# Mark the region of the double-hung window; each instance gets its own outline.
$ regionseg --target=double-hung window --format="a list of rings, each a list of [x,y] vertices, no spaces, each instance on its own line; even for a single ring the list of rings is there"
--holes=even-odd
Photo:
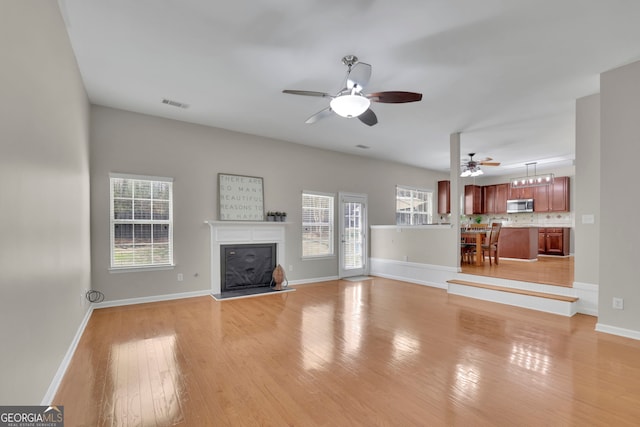
[[[429,190],[397,185],[396,188],[396,225],[419,225],[432,223],[432,219],[433,191]]]
[[[110,174],[110,223],[111,269],[173,266],[173,249],[172,178],[168,178],[115,174]]]
[[[334,255],[334,195],[310,192],[304,192],[302,195],[302,256],[306,258],[330,256]]]

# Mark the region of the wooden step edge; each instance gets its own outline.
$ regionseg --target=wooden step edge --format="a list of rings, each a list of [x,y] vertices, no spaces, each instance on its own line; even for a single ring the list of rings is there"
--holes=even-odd
[[[568,302],[576,302],[580,298],[569,296],[559,295],[540,292],[521,289],[511,288],[487,284],[466,281],[462,280],[453,279],[448,281],[446,283],[463,285],[480,288],[498,291],[513,293],[544,298]]]

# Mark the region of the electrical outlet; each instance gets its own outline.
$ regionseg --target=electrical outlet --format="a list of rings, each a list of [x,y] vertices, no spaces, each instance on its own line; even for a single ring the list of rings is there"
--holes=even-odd
[[[177,281],[181,282],[185,279],[184,278],[182,273],[178,273],[177,276]]]
[[[624,303],[623,298],[615,297],[613,297],[613,302],[612,304],[614,309],[624,310]]]
[[[293,265],[289,265],[289,270],[290,272],[294,271],[294,267]]]

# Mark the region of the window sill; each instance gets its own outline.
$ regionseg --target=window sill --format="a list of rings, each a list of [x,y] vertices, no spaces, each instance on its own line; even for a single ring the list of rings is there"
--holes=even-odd
[[[168,270],[172,270],[176,267],[173,263],[172,265],[147,266],[133,267],[112,267],[107,270],[111,273],[120,273],[141,272],[155,271]]]

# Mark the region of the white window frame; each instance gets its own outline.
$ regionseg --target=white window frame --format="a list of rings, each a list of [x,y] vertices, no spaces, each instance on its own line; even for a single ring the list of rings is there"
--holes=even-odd
[[[109,174],[110,236],[110,266],[109,271],[114,272],[137,271],[165,269],[170,269],[174,267],[173,248],[173,178],[167,177],[150,176],[114,173]],[[123,179],[132,181],[132,185],[137,181],[155,182],[161,182],[169,185],[168,215],[169,219],[156,219],[152,218],[146,219],[116,219],[114,205],[114,190],[113,181],[116,179]],[[121,264],[115,262],[116,246],[115,237],[115,226],[119,224],[151,225],[151,249],[153,252],[153,226],[159,224],[164,225],[168,225],[168,260],[161,262],[155,262],[152,255],[150,262],[131,263]],[[153,212],[153,195],[149,198],[135,198],[135,189],[132,195],[132,200],[149,200],[151,203],[151,212]]]
[[[303,190],[302,194],[301,203],[302,212],[301,227],[301,245],[302,259],[309,259],[330,258],[335,257],[335,205],[336,195],[334,194]],[[327,233],[328,237],[327,242],[328,249],[326,253],[316,254],[305,254],[305,235],[308,231],[309,227],[320,226],[324,226],[328,227]],[[304,200],[305,196],[324,198],[330,201],[330,206],[327,210],[328,216],[328,223],[314,222],[305,222],[305,209],[313,209],[310,207],[305,207]]]
[[[395,203],[396,209],[396,225],[409,226],[417,226],[426,224],[430,224],[433,222],[434,198],[434,192],[433,190],[409,186],[403,185],[396,185],[396,198]],[[418,199],[414,197],[414,193],[418,193],[427,195],[429,206],[427,211],[416,211],[415,206],[413,202]],[[409,201],[409,212],[399,210],[399,203],[401,202],[399,194],[400,190],[411,192],[411,195]],[[401,222],[399,214],[408,214],[409,219],[408,223]],[[424,220],[418,222],[414,217],[417,215],[424,217]],[[403,203],[407,203],[406,199]]]

